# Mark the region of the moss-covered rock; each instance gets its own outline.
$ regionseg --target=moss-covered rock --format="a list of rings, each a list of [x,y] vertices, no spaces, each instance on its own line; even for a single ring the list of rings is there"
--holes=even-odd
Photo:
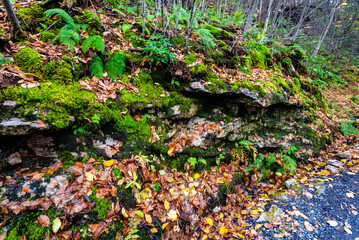
[[[49,26],[55,21],[53,20],[44,16],[45,9],[43,8],[41,3],[37,3],[31,8],[21,8],[16,11],[16,14],[19,20],[20,19],[23,21],[19,21],[20,25],[21,25],[22,29],[36,33],[40,32],[44,30],[43,26]],[[41,27],[40,24],[44,24]]]
[[[50,43],[56,36],[56,34],[48,31],[47,31],[43,33],[42,32],[41,39],[42,41]]]
[[[100,20],[98,16],[94,13],[88,10],[84,10],[84,14],[82,16],[74,18],[76,22],[80,23],[81,24],[88,24],[87,33],[88,31],[89,35],[103,35],[101,34],[104,30],[104,29]]]
[[[190,71],[193,77],[202,77],[206,76],[208,70],[205,64],[201,63],[191,67]]]
[[[15,61],[22,71],[36,75],[41,81],[47,81],[54,82],[62,84],[67,84],[73,81],[74,78],[72,72],[72,68],[68,63],[60,61],[52,61],[46,64],[42,62],[42,59],[38,52],[28,47],[24,47],[16,54],[14,56]]]
[[[187,66],[197,61],[197,58],[195,54],[193,53],[185,55],[185,61],[184,61]]]

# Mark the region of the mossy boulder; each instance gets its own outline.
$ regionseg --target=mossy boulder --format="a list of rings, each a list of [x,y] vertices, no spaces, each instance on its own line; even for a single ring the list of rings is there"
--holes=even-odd
[[[184,61],[187,66],[197,61],[197,56],[193,53],[185,55],[185,61]]]
[[[201,63],[191,67],[190,71],[193,77],[199,77],[199,78],[207,76],[206,75],[208,70],[205,64]]]
[[[32,8],[21,8],[16,11],[16,15],[20,20],[19,22],[23,30],[30,31],[33,33],[37,33],[43,31],[45,26],[49,26],[55,21],[49,18],[46,18],[44,14],[45,10],[40,3],[36,3]]]
[[[76,22],[80,23],[81,24],[88,24],[87,32],[88,32],[90,36],[95,35],[102,35],[102,33],[104,30],[104,29],[100,20],[98,16],[94,13],[88,10],[84,10],[84,14],[81,16],[74,18]]]
[[[48,81],[63,84],[67,84],[73,81],[74,77],[72,73],[72,68],[69,63],[61,61],[52,61],[48,63],[44,63],[41,57],[38,52],[28,47],[24,47],[16,54],[14,56],[16,63],[20,68],[23,71],[27,73],[31,73],[37,76],[39,80],[44,82]]]
[[[56,34],[55,33],[46,31],[47,32],[43,32],[41,36],[41,40],[45,42],[51,43],[51,42],[56,36]]]
[[[213,36],[217,39],[224,40],[232,40],[234,39],[233,35],[226,31],[222,29],[215,27],[211,25],[200,25],[199,28],[206,29],[208,29]]]

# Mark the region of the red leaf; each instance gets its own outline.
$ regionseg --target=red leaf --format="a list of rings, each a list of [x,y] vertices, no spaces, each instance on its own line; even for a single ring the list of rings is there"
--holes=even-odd
[[[50,225],[50,220],[48,216],[44,215],[40,215],[38,218],[38,220],[39,224],[43,227],[49,227]]]

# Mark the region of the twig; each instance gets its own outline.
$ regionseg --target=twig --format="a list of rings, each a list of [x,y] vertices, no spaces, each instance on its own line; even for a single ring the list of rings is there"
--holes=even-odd
[[[41,34],[44,32],[48,31],[50,28],[58,22],[61,20],[59,19],[57,20],[44,30]]]
[[[28,26],[21,13],[18,12],[21,18],[28,29],[30,29],[30,27]]]

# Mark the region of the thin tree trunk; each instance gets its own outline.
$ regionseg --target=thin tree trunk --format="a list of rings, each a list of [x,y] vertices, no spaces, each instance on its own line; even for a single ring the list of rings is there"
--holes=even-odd
[[[309,1],[310,0],[306,0],[304,7],[301,14],[300,19],[295,32],[293,36],[292,41],[295,41],[296,39],[302,24],[303,24],[305,17],[304,19],[305,12],[306,12]]]
[[[163,0],[161,0],[161,25],[163,33],[165,32],[164,21],[164,4]]]
[[[18,31],[22,32],[22,29],[16,16],[11,3],[10,0],[2,0],[3,4],[5,7],[7,14],[10,19],[12,25],[14,29],[14,33],[16,33]]]
[[[322,34],[314,51],[312,55],[312,57],[315,57],[318,53],[322,43],[326,36],[329,30],[333,20],[336,10],[337,7],[339,3],[339,1],[337,0],[334,4],[333,8],[331,10],[330,14],[330,18],[327,25],[324,30],[323,34]]]
[[[193,0],[191,8],[190,19],[190,21],[188,29],[188,33],[187,33],[185,49],[187,49],[188,48],[189,40],[191,33],[193,23],[196,12],[196,0]]]
[[[272,19],[272,22],[268,36],[268,38],[270,38],[275,28],[275,24],[278,16],[279,11],[282,1],[283,0],[278,0],[277,7],[276,5],[275,13]]]
[[[257,9],[258,1],[259,0],[255,0],[253,5],[250,11],[249,10],[249,15],[247,16],[244,28],[243,36],[244,35],[247,33],[251,26],[253,20],[253,16],[256,9]]]
[[[146,7],[145,0],[142,0],[142,35],[144,38],[145,34],[145,27],[146,29],[145,22],[145,13]]]
[[[272,7],[274,0],[270,0],[269,7],[268,6],[268,11],[265,24],[261,38],[260,42],[262,43],[264,39],[268,26],[269,22],[272,9]]]

